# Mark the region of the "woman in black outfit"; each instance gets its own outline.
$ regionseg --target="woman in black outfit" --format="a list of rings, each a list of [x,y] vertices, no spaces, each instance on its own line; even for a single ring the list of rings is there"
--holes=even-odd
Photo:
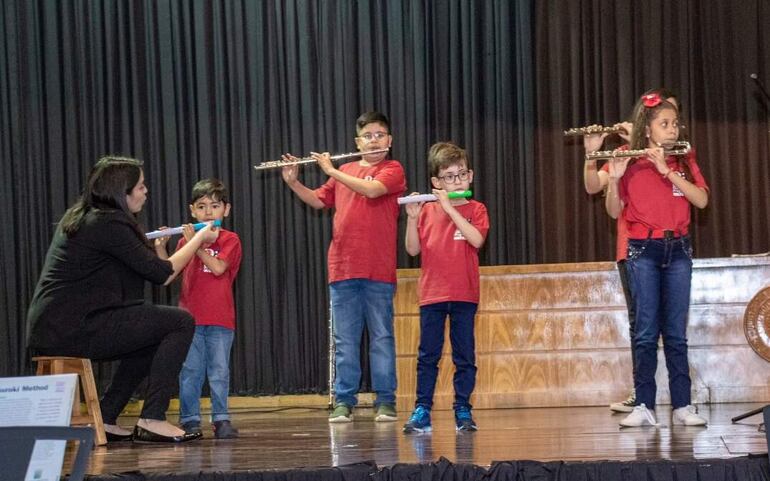
[[[93,167],[81,197],[65,213],[58,225],[28,312],[30,331],[29,346],[43,355],[86,357],[95,360],[121,360],[120,364],[100,404],[108,440],[128,439],[132,433],[117,425],[117,418],[142,380],[148,376],[147,390],[142,412],[133,432],[133,440],[139,442],[181,442],[196,439],[201,435],[189,435],[165,420],[165,414],[194,332],[194,319],[182,309],[144,304],[144,281],[166,285],[177,276],[202,244],[214,242],[219,232],[213,227],[201,229],[192,240],[167,260],[158,258],[135,219],[146,199],[147,190],[140,161],[119,157],[104,157]]]

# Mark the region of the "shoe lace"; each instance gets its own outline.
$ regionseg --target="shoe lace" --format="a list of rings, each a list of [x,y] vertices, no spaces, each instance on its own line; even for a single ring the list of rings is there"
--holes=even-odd
[[[472,419],[470,410],[466,407],[460,407],[455,410],[455,416],[457,420],[462,421],[471,421]]]
[[[421,405],[416,407],[410,418],[410,422],[415,422],[419,421],[424,417],[429,414],[429,410],[423,406],[422,407]]]
[[[693,417],[698,418],[697,410],[695,406],[689,405],[688,405],[681,408],[680,415],[679,413],[680,418],[685,419],[691,418]]]
[[[656,426],[657,424],[656,420],[653,415],[650,411],[646,406],[645,404],[640,404],[634,408],[636,412],[637,411],[638,411],[645,416],[646,420],[652,425]]]

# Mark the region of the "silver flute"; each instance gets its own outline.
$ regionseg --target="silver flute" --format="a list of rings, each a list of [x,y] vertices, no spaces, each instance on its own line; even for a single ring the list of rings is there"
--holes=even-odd
[[[278,160],[264,162],[254,166],[255,170],[262,170],[285,167],[286,166],[318,162],[313,157],[303,157],[292,161]],[[366,155],[384,153],[388,152],[390,148],[385,148],[383,149],[379,149],[367,151],[361,151],[335,155],[330,157],[332,161],[336,161],[350,158],[361,157]]]
[[[585,154],[585,160],[610,159],[616,158],[639,157],[647,154],[645,149],[639,150],[626,150],[598,151]],[[692,145],[685,141],[677,141],[666,145],[661,145],[664,149],[664,155],[669,156],[681,156],[689,154]]]
[[[622,127],[610,127],[599,125],[592,125],[592,126],[573,128],[563,131],[564,136],[580,136],[596,134],[609,133],[625,133],[626,129]]]

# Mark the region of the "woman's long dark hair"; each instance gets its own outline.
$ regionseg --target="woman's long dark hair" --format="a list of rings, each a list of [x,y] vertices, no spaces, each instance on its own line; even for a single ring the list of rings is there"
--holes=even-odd
[[[69,237],[73,236],[81,226],[84,218],[89,212],[99,210],[120,210],[126,213],[129,218],[133,220],[138,234],[143,237],[141,229],[136,221],[136,215],[130,211],[125,198],[133,189],[140,180],[143,162],[132,158],[113,156],[105,156],[100,159],[91,170],[82,193],[76,202],[65,213],[59,223],[61,230]]]

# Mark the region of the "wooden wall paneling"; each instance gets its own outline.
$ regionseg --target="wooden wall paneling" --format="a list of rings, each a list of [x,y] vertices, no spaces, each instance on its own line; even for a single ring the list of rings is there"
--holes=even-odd
[[[481,300],[476,321],[477,364],[479,369],[473,403],[478,408],[575,406],[603,405],[624,398],[632,386],[628,326],[625,304],[614,262],[550,265],[481,267]],[[770,259],[766,258],[695,259],[688,330],[694,402],[764,402],[770,399],[770,366],[750,349],[743,333],[743,315],[746,305],[757,291],[770,283]],[[418,269],[400,270],[395,302],[399,409],[411,409],[415,399],[416,361],[419,338],[419,314],[417,290]],[[451,349],[447,329],[434,402],[434,409],[450,409],[453,399]],[[659,403],[670,402],[664,358],[661,348],[657,376]]]

